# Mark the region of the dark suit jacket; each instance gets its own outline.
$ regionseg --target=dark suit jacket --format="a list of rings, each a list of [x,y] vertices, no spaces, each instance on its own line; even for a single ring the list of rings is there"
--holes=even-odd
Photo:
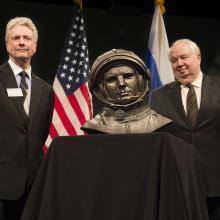
[[[220,78],[212,76],[208,76],[204,75],[202,84],[201,103],[197,117],[197,121],[193,129],[187,119],[183,106],[181,96],[181,91],[180,84],[176,82],[173,82],[162,87],[154,91],[151,97],[150,106],[159,113],[173,120],[174,122],[162,128],[162,130],[170,133],[194,145],[196,151],[201,159],[202,168],[204,172],[205,183],[206,183],[207,196],[220,196]]]
[[[30,103],[29,118],[25,113],[20,97],[8,97],[6,89],[9,88],[17,88],[17,83],[11,68],[8,63],[5,63],[0,66],[0,199],[18,199],[23,194],[25,187],[29,187],[31,186],[39,168],[43,158],[43,152],[42,148],[47,137],[52,117],[54,102],[54,95],[52,87],[41,79],[32,73],[31,98]]]

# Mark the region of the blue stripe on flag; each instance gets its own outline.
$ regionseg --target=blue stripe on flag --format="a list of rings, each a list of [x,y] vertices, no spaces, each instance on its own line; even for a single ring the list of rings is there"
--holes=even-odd
[[[163,85],[162,84],[162,83],[160,79],[156,63],[148,47],[147,49],[146,58],[146,62],[148,67],[150,71],[151,79],[151,87],[152,89],[157,88]]]

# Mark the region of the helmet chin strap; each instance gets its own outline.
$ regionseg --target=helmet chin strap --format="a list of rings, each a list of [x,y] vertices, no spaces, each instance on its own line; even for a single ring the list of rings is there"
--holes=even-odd
[[[119,109],[117,108],[123,109],[127,109],[133,106],[134,105],[135,105],[143,101],[143,98],[139,98],[138,94],[137,96],[131,96],[131,98],[135,98],[136,100],[129,103],[125,104],[112,103],[108,102],[108,106],[109,105],[114,109]],[[120,100],[118,99],[114,99],[115,100]],[[113,101],[113,98],[112,100],[110,101]]]
[[[107,101],[110,103],[112,103],[111,107],[113,105],[119,105],[119,106],[123,105],[123,106],[132,104],[132,103],[136,102],[136,101],[139,97],[141,95],[134,95],[127,97],[111,98],[107,98]],[[126,99],[127,103],[125,103],[121,104],[123,100],[124,102]]]

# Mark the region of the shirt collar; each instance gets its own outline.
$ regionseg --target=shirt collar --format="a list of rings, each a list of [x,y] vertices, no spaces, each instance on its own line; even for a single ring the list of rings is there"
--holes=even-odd
[[[16,64],[10,59],[9,58],[8,62],[10,66],[11,67],[14,74],[16,77],[20,72],[24,71],[24,70]],[[29,79],[31,79],[31,66],[26,70],[25,71],[26,72],[27,72]]]
[[[200,72],[197,78],[196,79],[196,80],[191,83],[194,87],[201,88],[202,84],[203,75],[201,71]]]
[[[197,88],[201,88],[202,85],[203,73],[200,71],[198,76],[195,81],[194,80],[191,84],[195,87]],[[186,87],[186,85],[181,85],[181,88]]]

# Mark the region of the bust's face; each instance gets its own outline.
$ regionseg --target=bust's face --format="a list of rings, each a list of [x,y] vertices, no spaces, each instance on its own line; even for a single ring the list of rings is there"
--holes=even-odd
[[[121,66],[117,67],[114,67],[110,69],[105,73],[103,83],[105,91],[106,92],[108,97],[107,96],[108,101],[109,101],[114,104],[127,104],[132,102],[138,99],[140,93],[139,88],[139,83],[138,79],[137,74],[133,69],[127,66]]]

